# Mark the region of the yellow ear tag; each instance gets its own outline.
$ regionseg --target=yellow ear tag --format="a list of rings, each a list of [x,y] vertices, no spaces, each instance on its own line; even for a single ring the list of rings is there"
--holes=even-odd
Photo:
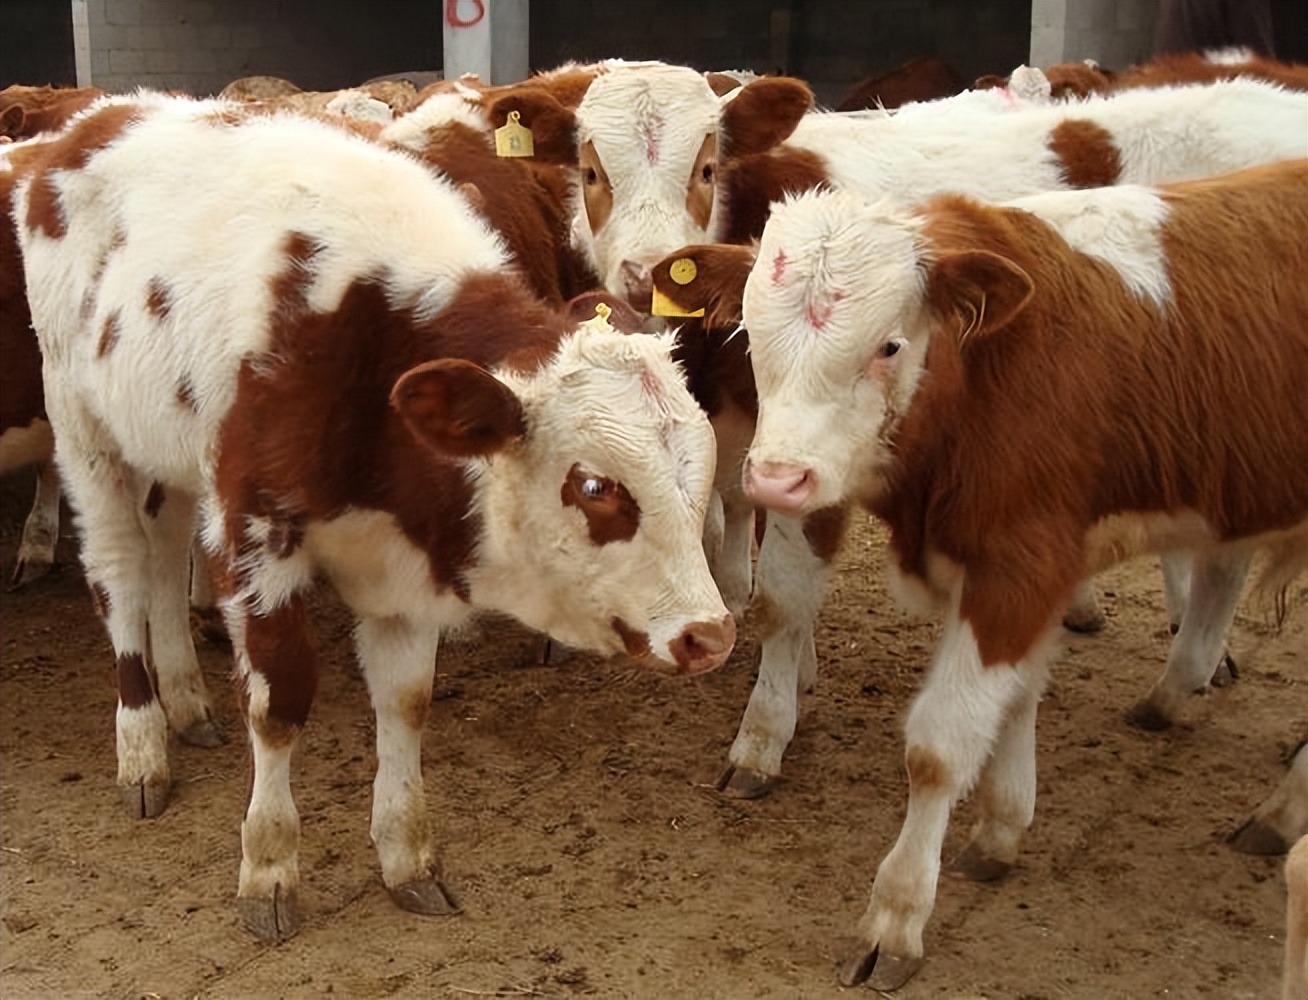
[[[495,130],[494,135],[497,156],[502,158],[523,157],[530,157],[534,155],[534,142],[531,130],[520,124],[520,112],[510,111],[505,125]]]
[[[614,332],[609,320],[612,310],[608,304],[601,302],[596,304],[594,317],[581,323],[580,328],[592,329],[604,332]]]
[[[697,266],[692,258],[681,258],[671,264],[669,274],[672,280],[679,285],[686,285],[692,282],[697,276]]]
[[[659,288],[653,287],[652,294],[651,313],[658,316],[673,317],[703,317],[706,311],[703,307],[693,311],[688,311],[675,303],[664,293]]]

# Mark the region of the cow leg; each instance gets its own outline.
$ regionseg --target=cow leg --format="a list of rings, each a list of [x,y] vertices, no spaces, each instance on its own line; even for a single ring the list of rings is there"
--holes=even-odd
[[[247,929],[262,939],[276,941],[291,937],[299,930],[298,891],[298,860],[299,820],[290,787],[291,757],[316,692],[318,665],[310,640],[304,600],[296,593],[275,610],[263,615],[238,604],[228,607],[228,624],[239,673],[244,677],[247,701],[247,724],[253,759],[253,780],[250,800],[241,829],[242,854],[237,901],[238,911]]]
[[[710,553],[710,569],[727,608],[736,617],[742,616],[750,604],[753,571],[752,548],[753,543],[754,507],[741,490],[738,475],[734,484],[718,491],[722,505],[722,529],[720,545],[716,553]]]
[[[942,847],[952,806],[970,789],[990,755],[1006,718],[1011,712],[1019,722],[1026,718],[1020,703],[1039,696],[1028,690],[1044,683],[1043,651],[1018,667],[1000,664],[984,666],[970,626],[959,618],[959,596],[955,595],[927,679],[912,707],[906,725],[906,763],[910,790],[907,813],[897,842],[878,867],[867,908],[858,925],[859,947],[841,967],[841,981],[850,986],[867,979],[873,989],[893,990],[905,983],[923,963],[922,932],[933,908]],[[1020,740],[1016,736],[1006,755],[1017,757]]]
[[[950,872],[975,881],[991,881],[1006,875],[1016,861],[1022,837],[1033,821],[1036,796],[1036,725],[1038,704],[1045,683],[1031,673],[1007,713],[991,754],[981,774],[976,793],[978,816],[968,843],[950,866]]]
[[[148,616],[151,594],[149,541],[138,510],[146,494],[134,472],[109,447],[101,447],[94,424],[80,416],[69,420],[67,433],[62,435],[60,457],[64,485],[80,519],[81,559],[96,609],[104,621],[116,656],[118,699],[116,718],[117,781],[128,813],[136,818],[156,817],[166,807],[171,783],[167,752],[168,723],[156,689],[149,639]]]
[[[1291,849],[1284,870],[1287,890],[1285,948],[1282,984],[1282,1000],[1303,1000],[1308,997],[1308,836],[1300,838]]]
[[[1284,777],[1273,792],[1256,808],[1250,817],[1230,836],[1229,841],[1236,850],[1249,854],[1262,855],[1278,855],[1286,852],[1292,843],[1308,833],[1308,741],[1299,746]]]
[[[180,490],[165,490],[156,484],[150,491],[142,510],[142,524],[150,545],[150,587],[149,610],[151,662],[156,672],[160,700],[172,729],[189,744],[208,747],[220,746],[226,740],[214,722],[214,715],[194,647],[189,622],[190,549],[195,528],[195,500]]]
[[[1195,692],[1207,686],[1224,654],[1224,644],[1248,573],[1251,557],[1249,551],[1233,549],[1194,555],[1189,592],[1180,626],[1171,646],[1165,671],[1144,700],[1133,708],[1128,716],[1130,723],[1145,729],[1160,730],[1169,727],[1175,720],[1184,702]]]
[[[376,714],[377,772],[375,777],[371,835],[381,862],[383,880],[393,900],[403,909],[430,915],[456,913],[458,908],[445,888],[430,836],[421,765],[421,741],[431,700],[439,632],[420,629],[400,618],[364,617],[356,627],[356,646]]]
[[[1165,599],[1171,632],[1174,637],[1179,632],[1189,599],[1194,558],[1189,551],[1173,552],[1161,553],[1160,559]],[[1236,666],[1228,650],[1224,648],[1221,657],[1212,675],[1211,682],[1214,686],[1224,686],[1232,682],[1236,675]],[[1237,585],[1244,584],[1242,579]]]
[[[54,461],[47,461],[39,467],[33,504],[24,524],[12,581],[14,587],[28,584],[46,574],[53,565],[59,530],[61,490],[58,469]]]
[[[718,789],[735,798],[756,798],[768,794],[779,780],[782,757],[794,734],[797,722],[799,694],[813,689],[817,670],[812,626],[825,594],[830,562],[816,554],[805,536],[803,521],[770,512],[758,560],[754,615],[760,635],[761,654],[757,679],[728,757],[728,764],[718,781]]]

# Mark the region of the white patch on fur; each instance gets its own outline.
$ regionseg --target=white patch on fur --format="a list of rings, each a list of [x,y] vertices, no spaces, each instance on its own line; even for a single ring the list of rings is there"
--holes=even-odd
[[[1038,194],[1011,201],[1009,205],[1035,214],[1056,232],[1075,250],[1108,264],[1118,272],[1126,286],[1136,295],[1162,308],[1171,300],[1172,294],[1166,258],[1160,234],[1169,214],[1167,202],[1154,190],[1134,185]]]

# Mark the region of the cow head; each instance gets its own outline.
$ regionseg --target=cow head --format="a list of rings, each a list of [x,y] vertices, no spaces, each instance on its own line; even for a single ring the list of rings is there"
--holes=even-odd
[[[466,361],[431,361],[405,374],[394,387],[392,402],[415,435],[438,454],[465,462],[474,485],[474,510],[483,525],[474,564],[466,573],[472,603],[501,610],[571,645],[606,653],[623,651],[654,666],[686,673],[711,670],[725,661],[733,645],[735,628],[709,573],[700,540],[716,462],[713,434],[670,358],[670,339],[620,333],[593,321],[566,338],[550,361],[529,372],[489,372]]]
[[[560,106],[549,108],[543,91],[507,96],[490,116],[497,125],[512,107],[537,135],[536,156],[551,159],[570,157],[578,172],[573,234],[608,290],[625,297],[638,309],[649,312],[652,266],[677,247],[720,239],[725,209],[720,196],[719,174],[726,158],[761,153],[785,139],[812,104],[813,94],[801,81],[785,78],[761,78],[745,83],[719,98],[704,75],[690,68],[659,64],[614,64],[597,73],[573,114]],[[568,115],[571,122],[566,149],[555,143]]]
[[[746,282],[743,306],[759,397],[759,419],[744,473],[745,490],[756,503],[796,515],[850,500],[872,500],[880,490],[894,454],[896,432],[916,393],[934,331],[949,330],[962,339],[984,336],[1008,322],[1030,297],[1030,279],[1008,260],[982,250],[932,259],[924,250],[923,218],[883,201],[872,205],[844,192],[814,192],[777,206],[763,233],[757,260]]]

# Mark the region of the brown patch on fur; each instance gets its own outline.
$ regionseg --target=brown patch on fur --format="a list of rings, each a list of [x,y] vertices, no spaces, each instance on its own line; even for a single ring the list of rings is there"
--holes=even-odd
[[[156,319],[161,321],[167,318],[172,308],[172,299],[171,290],[163,278],[157,276],[151,278],[147,286],[146,308],[148,313]]]
[[[850,88],[836,105],[834,110],[844,112],[882,107],[888,109],[897,108],[906,103],[933,100],[958,94],[963,88],[963,81],[956,71],[945,61],[936,56],[924,56],[911,59],[893,70],[864,79]]]
[[[687,187],[686,208],[688,213],[699,228],[707,229],[710,221],[716,193],[717,159],[718,144],[716,135],[710,134],[705,137],[693,164]]]
[[[66,232],[66,223],[54,178],[59,172],[82,169],[96,153],[108,146],[141,117],[141,109],[129,103],[108,106],[74,123],[60,137],[33,149],[37,164],[29,191],[25,223],[30,230],[39,230],[50,239],[60,239]]]
[[[1074,188],[1090,188],[1110,186],[1118,181],[1122,168],[1120,154],[1109,132],[1096,123],[1081,119],[1069,118],[1063,120],[1051,131],[1047,146],[1060,161],[1063,178],[1066,184]]]
[[[803,523],[803,533],[812,553],[825,563],[831,563],[839,552],[848,521],[848,507],[839,505],[823,508],[813,512],[805,517]]]
[[[744,244],[760,238],[768,217],[771,203],[783,199],[787,194],[798,193],[819,187],[829,179],[827,169],[822,157],[810,151],[782,147],[767,153],[740,157],[733,156],[721,162],[719,168],[723,175],[720,196],[725,198],[726,217],[723,243]]]
[[[32,323],[26,292],[23,263],[14,226],[8,220],[12,209],[14,178],[12,174],[0,173],[0,245],[0,376],[0,432],[16,427],[27,427],[36,419],[45,417],[41,353]]]
[[[578,508],[586,518],[589,536],[593,543],[600,546],[616,541],[630,541],[638,531],[641,517],[640,507],[623,484],[604,477],[588,475],[582,471],[579,465],[573,464],[561,488],[561,504]]]
[[[279,559],[286,559],[295,553],[303,543],[307,527],[306,519],[302,514],[273,519],[265,545],[266,549]]]
[[[273,282],[280,296],[271,316],[270,356],[248,358],[238,376],[235,399],[220,436],[215,485],[229,514],[228,537],[240,539],[244,517],[328,519],[352,507],[392,512],[406,536],[428,555],[434,587],[468,597],[462,569],[473,559],[481,521],[469,513],[471,490],[459,462],[439,455],[419,442],[390,402],[393,387],[404,373],[432,359],[462,359],[485,368],[511,363],[525,370],[539,365],[554,352],[564,325],[562,317],[546,308],[515,275],[491,273],[466,277],[451,305],[434,317],[419,318],[411,307],[392,302],[381,280],[362,275],[346,290],[336,311],[320,314],[307,311],[305,268],[313,241],[293,236],[284,271]]]
[[[631,628],[620,618],[615,616],[610,623],[612,627],[622,640],[627,654],[633,659],[639,659],[649,656],[652,652],[652,648],[648,634],[642,631]]]
[[[401,697],[400,712],[401,717],[409,728],[416,731],[420,731],[425,727],[429,712],[431,697],[430,687],[425,687]]]
[[[118,692],[119,701],[124,708],[137,709],[150,705],[155,699],[154,685],[143,656],[140,652],[119,653],[116,660]]]
[[[276,745],[283,745],[292,740],[305,723],[316,692],[318,677],[318,663],[310,632],[307,610],[302,597],[295,595],[287,603],[263,616],[247,610],[245,625],[246,648],[252,669],[261,675],[270,687],[267,716],[250,720],[265,740]]]
[[[1114,74],[1110,71],[1081,62],[1073,62],[1053,66],[1044,71],[1050,86],[1051,97],[1056,100],[1087,97],[1093,94],[1105,93],[1115,88]]]
[[[945,764],[937,755],[923,747],[911,745],[906,749],[906,767],[911,793],[918,794],[946,789],[949,783],[949,775]]]
[[[165,500],[165,490],[162,484],[156,481],[152,483],[143,506],[144,513],[151,519],[157,518]]]
[[[116,345],[121,335],[121,317],[118,310],[114,310],[105,319],[101,329],[101,334],[97,344],[97,357],[102,358],[108,355]]]

